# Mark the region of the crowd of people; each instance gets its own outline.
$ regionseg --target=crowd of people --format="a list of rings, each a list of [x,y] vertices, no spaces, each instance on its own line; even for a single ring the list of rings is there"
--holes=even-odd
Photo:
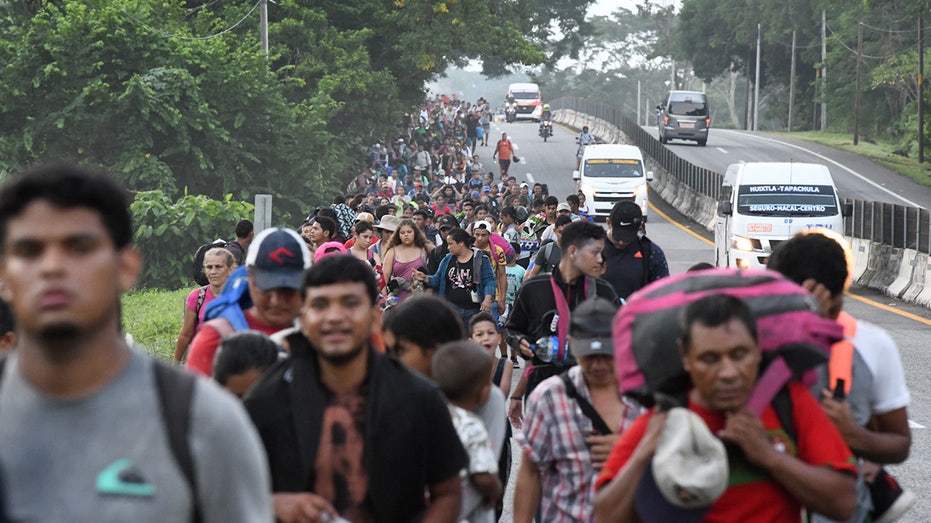
[[[906,459],[911,444],[906,411],[909,399],[898,351],[888,334],[843,312],[843,293],[850,280],[844,248],[836,238],[816,232],[788,240],[771,259],[771,267],[812,292],[825,316],[846,326],[851,353],[843,402],[827,369],[811,394],[799,382],[790,386],[796,416],[790,429],[767,410],[761,418],[746,408],[761,360],[759,334],[748,308],[738,299],[715,294],[688,307],[676,326],[682,363],[692,382],[686,408],[728,446],[725,460],[742,473],[713,497],[682,492],[679,500],[641,500],[641,486],[667,439],[686,437],[695,423],[618,395],[612,320],[631,294],[669,275],[664,251],[647,237],[643,212],[634,202],[617,202],[603,226],[593,222],[582,194],[550,195],[546,184],[520,184],[507,170],[516,153],[506,134],[489,140],[490,106],[439,100],[407,118],[398,138],[373,145],[370,161],[345,194],[311,212],[299,227],[253,231],[250,222],[236,224],[236,247],[207,249],[202,264],[208,283],[189,294],[174,359],[208,380],[169,367],[133,350],[120,326],[119,296],[133,285],[143,262],[134,247],[126,193],[110,176],[70,165],[45,166],[19,176],[0,189],[0,276],[16,322],[17,344],[0,371],[0,460],[3,521],[188,521],[243,522],[498,521],[509,476],[516,475],[512,507],[515,522],[664,521],[750,521],[764,513],[773,521],[800,521],[804,510],[817,521],[893,521],[912,499],[882,467]],[[474,150],[488,146],[499,163],[486,170]],[[512,472],[512,453],[520,453],[520,466]]]

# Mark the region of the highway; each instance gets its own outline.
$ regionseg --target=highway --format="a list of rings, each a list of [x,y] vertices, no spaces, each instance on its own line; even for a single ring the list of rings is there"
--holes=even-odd
[[[927,427],[931,427],[931,382],[924,373],[931,365],[927,344],[931,330],[931,311],[892,300],[868,289],[854,288],[846,301],[846,309],[856,317],[866,319],[889,331],[899,346],[912,399],[909,409],[913,440],[911,456],[904,464],[889,469],[905,488],[915,491],[919,500],[902,522],[924,522],[931,513],[931,436]],[[931,207],[931,191],[854,155],[799,141],[764,135],[745,136],[733,131],[713,130],[707,147],[699,147],[689,142],[672,142],[671,147],[682,156],[705,167],[723,172],[727,164],[737,161],[797,161],[825,163],[829,166],[843,196],[903,203],[910,200],[924,207]],[[476,151],[488,169],[497,168],[491,157],[494,145],[503,130],[509,134],[523,161],[511,167],[510,173],[522,181],[547,183],[551,194],[563,199],[576,190],[570,174],[575,167],[574,133],[556,127],[555,135],[546,144],[536,134],[538,124],[523,122],[509,123],[493,123],[489,147],[478,147]],[[651,206],[647,228],[647,235],[665,250],[672,275],[680,273],[698,261],[713,262],[713,247],[708,233],[668,207],[651,194]],[[501,521],[510,521],[511,482],[508,492],[506,511]],[[515,451],[515,468],[519,456]],[[867,182],[852,173],[864,176]]]

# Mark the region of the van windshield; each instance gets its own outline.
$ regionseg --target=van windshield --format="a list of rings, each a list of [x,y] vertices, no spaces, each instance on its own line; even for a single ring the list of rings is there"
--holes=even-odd
[[[584,176],[589,177],[620,178],[636,178],[643,177],[643,169],[640,161],[631,159],[590,159],[585,161],[584,172]]]
[[[693,98],[688,97],[681,99],[671,99],[667,113],[675,116],[707,116],[707,107],[704,99],[697,97]]]
[[[516,91],[511,93],[512,97],[517,100],[535,100],[541,97],[539,91]]]
[[[833,216],[838,214],[837,200],[833,186],[827,185],[741,185],[738,190],[737,207],[737,213],[744,215],[754,215],[806,217],[812,217]]]

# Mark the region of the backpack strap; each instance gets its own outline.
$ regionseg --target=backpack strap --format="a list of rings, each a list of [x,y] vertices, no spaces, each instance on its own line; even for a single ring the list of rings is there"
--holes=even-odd
[[[555,242],[551,242],[544,247],[545,252],[544,257],[544,264],[541,270],[545,270],[548,272],[552,272],[552,267],[553,265],[552,260],[553,246]]]
[[[834,390],[840,380],[843,380],[844,394],[849,395],[852,383],[853,362],[854,358],[854,346],[852,340],[856,333],[857,327],[856,319],[842,311],[836,321],[843,327],[844,339],[833,344],[831,350],[828,366],[828,388]]]
[[[567,372],[563,372],[560,376],[565,388],[568,397],[576,401],[584,415],[591,420],[594,429],[601,435],[607,435],[612,433],[612,431],[591,403],[587,401],[584,397],[580,396],[575,386],[572,382]]]
[[[492,381],[495,386],[499,386],[500,385],[506,360],[505,358],[499,358],[496,366],[494,375]],[[2,372],[2,367],[0,367],[0,372]]]
[[[639,245],[643,263],[643,280],[642,282],[645,287],[651,280],[650,268],[652,256],[652,241],[645,236],[640,238]]]
[[[174,369],[157,360],[152,360],[153,371],[161,414],[166,431],[171,452],[185,479],[191,492],[192,504],[192,522],[199,523],[203,519],[194,468],[194,463],[189,441],[191,429],[191,408],[197,378],[192,374]]]
[[[591,299],[597,295],[597,280],[590,276],[585,276],[585,287],[586,299]]]
[[[209,285],[205,285],[200,288],[198,294],[197,300],[195,308],[195,329],[200,320],[200,312],[203,306],[206,296],[207,290]]]
[[[772,399],[771,404],[776,414],[780,424],[793,442],[797,442],[797,436],[794,425],[792,400],[787,386],[783,386]]]

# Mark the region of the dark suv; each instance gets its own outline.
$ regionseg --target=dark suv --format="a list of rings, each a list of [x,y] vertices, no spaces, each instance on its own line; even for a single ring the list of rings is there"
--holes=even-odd
[[[696,141],[700,146],[706,146],[710,125],[710,118],[706,95],[700,92],[684,91],[670,91],[664,105],[657,106],[658,130],[660,143],[666,144],[670,140],[675,139]]]

